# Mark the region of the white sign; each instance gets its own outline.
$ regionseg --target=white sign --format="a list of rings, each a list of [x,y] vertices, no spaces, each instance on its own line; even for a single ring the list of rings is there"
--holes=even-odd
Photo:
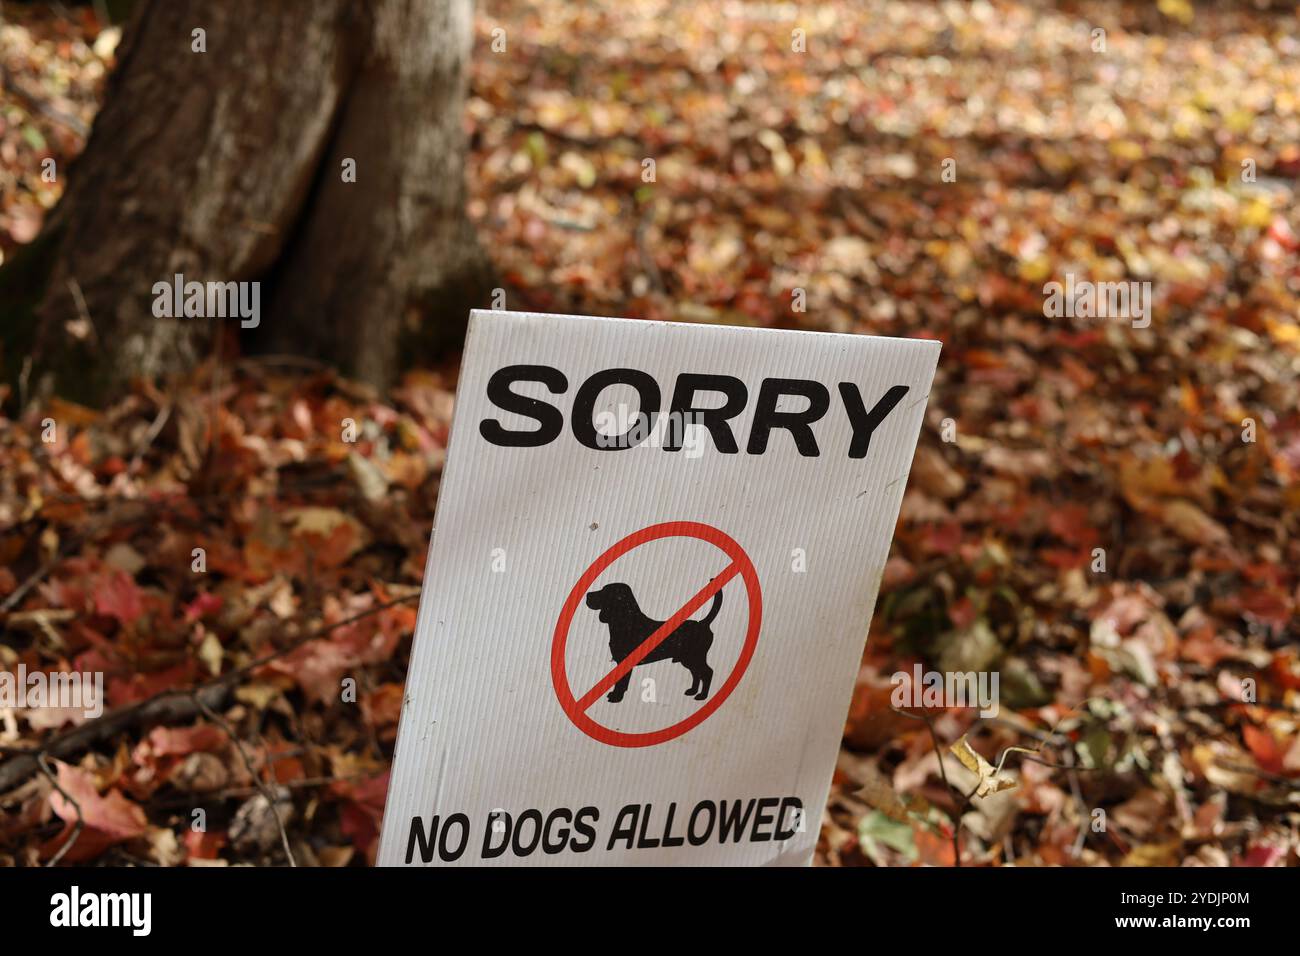
[[[477,310],[471,317],[401,718],[379,853],[380,865],[806,864],[810,861],[868,628],[940,349],[935,341]]]

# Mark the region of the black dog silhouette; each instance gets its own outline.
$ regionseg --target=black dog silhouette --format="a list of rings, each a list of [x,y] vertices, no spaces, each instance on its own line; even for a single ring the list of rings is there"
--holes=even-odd
[[[720,609],[722,595],[720,590],[714,594],[712,606],[702,620],[686,620],[638,663],[648,663],[665,660],[681,663],[691,674],[692,684],[685,693],[703,701],[709,693],[713,672],[707,661],[707,655],[714,638],[710,626]],[[651,619],[640,610],[630,586],[622,583],[612,583],[587,594],[586,603],[589,608],[599,611],[599,620],[608,625],[612,658],[620,663],[666,622]],[[610,702],[621,702],[632,676],[630,670],[613,687],[607,697]]]

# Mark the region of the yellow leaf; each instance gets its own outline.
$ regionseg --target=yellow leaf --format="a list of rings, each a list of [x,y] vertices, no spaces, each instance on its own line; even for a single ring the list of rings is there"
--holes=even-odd
[[[1157,5],[1159,11],[1166,16],[1176,20],[1185,25],[1191,23],[1194,18],[1194,11],[1188,0],[1158,0]]]
[[[979,777],[979,784],[974,796],[983,797],[1017,787],[1017,781],[1010,774],[997,772],[994,767],[971,747],[966,736],[964,734],[957,742],[951,745],[950,749],[964,767]]]
[[[1030,284],[1037,284],[1046,280],[1052,273],[1052,260],[1046,254],[1035,258],[1020,261],[1017,268],[1019,277]]]
[[[1261,229],[1268,227],[1273,219],[1273,211],[1270,203],[1261,199],[1253,199],[1241,209],[1239,216],[1239,224],[1244,227],[1250,227]]]
[[[1140,845],[1133,848],[1119,865],[1126,867],[1165,867],[1177,865],[1180,859],[1182,846],[1181,842],[1175,840],[1165,843]]]

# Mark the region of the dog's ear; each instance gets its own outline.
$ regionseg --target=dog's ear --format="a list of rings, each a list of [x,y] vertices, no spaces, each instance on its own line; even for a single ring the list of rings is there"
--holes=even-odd
[[[635,601],[632,590],[628,585],[621,583],[608,584],[603,590],[608,598],[602,603],[600,620],[605,623],[616,621],[626,615],[631,608],[635,607]]]
[[[598,618],[600,622],[607,623],[608,619],[607,615],[610,602],[607,588],[602,588],[588,592],[585,602],[588,607],[598,611]]]

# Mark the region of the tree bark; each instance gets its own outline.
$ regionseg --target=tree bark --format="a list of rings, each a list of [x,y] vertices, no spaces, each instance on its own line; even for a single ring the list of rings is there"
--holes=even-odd
[[[63,390],[103,396],[135,377],[157,378],[190,369],[216,346],[215,334],[237,335],[244,350],[272,350],[319,358],[383,387],[402,363],[454,342],[463,330],[465,309],[488,285],[488,268],[465,215],[463,108],[472,25],[472,0],[222,0],[143,0],[125,31],[119,62],[84,152],[70,171],[67,191],[51,222],[58,244],[35,328],[34,369]],[[243,329],[238,318],[155,317],[153,286],[180,273],[190,282],[261,282],[259,325]],[[343,162],[355,160],[356,182],[344,182]],[[201,28],[207,52],[192,50]]]

